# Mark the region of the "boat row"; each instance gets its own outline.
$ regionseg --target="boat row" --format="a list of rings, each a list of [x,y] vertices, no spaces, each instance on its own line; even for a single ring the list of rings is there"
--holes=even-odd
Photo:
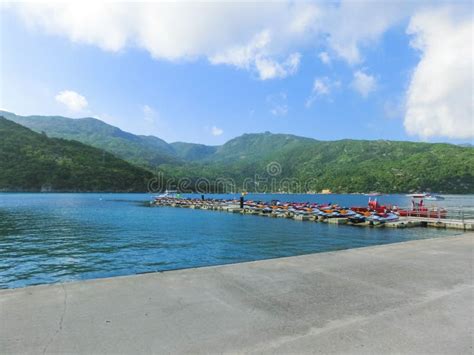
[[[413,194],[409,194],[405,196],[410,197],[414,199],[424,199],[430,201],[442,201],[446,199],[443,196],[429,193],[415,193]]]
[[[250,214],[263,215],[267,215],[275,217],[294,217],[302,219],[317,219],[321,220],[337,218],[344,219],[353,224],[365,223],[378,224],[397,221],[402,216],[416,216],[421,217],[446,218],[446,211],[442,209],[428,209],[421,204],[414,205],[412,210],[405,209],[401,209],[395,206],[390,206],[380,205],[377,200],[369,198],[368,206],[358,207],[347,207],[336,204],[326,204],[294,202],[282,202],[278,200],[273,200],[269,202],[240,199],[225,199],[183,198],[174,196],[162,195],[155,198],[152,205],[179,207],[199,209],[230,210],[235,210]]]

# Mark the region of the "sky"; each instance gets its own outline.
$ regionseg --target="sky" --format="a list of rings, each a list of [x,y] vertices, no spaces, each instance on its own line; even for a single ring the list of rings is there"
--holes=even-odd
[[[244,133],[264,132],[287,133],[324,140],[351,139],[380,139],[459,143],[472,142],[474,135],[473,108],[473,41],[474,25],[473,6],[470,2],[388,1],[356,1],[194,2],[179,1],[174,3],[116,3],[112,2],[20,3],[0,5],[0,108],[22,115],[59,115],[76,118],[95,117],[131,133],[157,136],[169,142],[182,141],[209,144],[220,144]]]

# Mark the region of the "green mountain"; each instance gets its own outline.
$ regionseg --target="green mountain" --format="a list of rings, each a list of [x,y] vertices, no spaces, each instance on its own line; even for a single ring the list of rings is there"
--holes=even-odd
[[[291,164],[296,168],[298,179],[305,181],[311,179],[315,181],[312,185],[316,191],[326,187],[336,191],[354,192],[363,191],[399,192],[414,191],[430,191],[460,193],[474,193],[474,152],[467,148],[462,148],[448,144],[433,144],[408,142],[343,140],[334,142],[318,142],[309,149],[296,149],[280,158],[284,165]]]
[[[0,115],[8,119],[31,129],[39,133],[44,132],[50,137],[62,138],[70,140],[75,140],[91,146],[105,150],[117,156],[134,164],[149,168],[153,168],[161,164],[166,163],[176,162],[177,158],[173,148],[167,143],[161,139],[153,136],[146,136],[136,135],[123,131],[116,127],[112,126],[94,118],[89,118],[73,119],[60,116],[21,116],[5,111],[0,111]]]
[[[151,173],[124,161],[107,152],[83,144],[79,142],[55,138],[49,138],[44,134],[40,134],[4,118],[0,116],[0,190],[11,191],[39,191],[43,190],[60,191],[147,191],[147,182],[151,177]]]
[[[284,134],[272,134],[267,132],[262,134],[246,134],[232,140],[217,148],[215,153],[194,164],[188,164],[184,167],[164,166],[166,173],[176,177],[187,177],[196,182],[200,176],[212,180],[229,178],[235,180],[237,189],[243,186],[245,178],[256,180],[257,184],[247,183],[243,189],[248,190],[273,191],[278,190],[298,192],[315,191],[330,189],[336,192],[363,192],[376,191],[385,192],[434,191],[444,193],[474,193],[474,151],[470,148],[465,148],[450,144],[439,144],[387,141],[342,140],[338,141],[321,141]]]
[[[432,191],[446,193],[474,193],[474,150],[470,147],[464,147],[451,144],[437,144],[378,140],[374,141],[356,140],[322,141],[286,134],[273,134],[268,132],[259,134],[245,134],[219,146],[211,146],[180,142],[169,144],[158,138],[150,136],[137,136],[126,132],[95,119],[70,119],[63,117],[34,116],[24,117],[6,113],[15,121],[39,132],[43,131],[50,136],[77,140],[105,150],[130,162],[149,168],[159,168],[177,184],[179,179],[186,179],[185,187],[179,185],[180,189],[196,189],[202,179],[210,180],[210,189],[223,190],[215,180],[233,179],[235,186],[226,190],[290,191],[295,192],[318,191],[328,188],[336,192],[367,192],[372,191],[387,192]]]
[[[275,155],[275,153],[280,154],[301,147],[308,146],[317,142],[316,140],[287,134],[273,134],[269,132],[258,134],[245,134],[229,141],[219,147],[211,158],[213,161],[228,161],[226,162],[247,161],[252,162],[267,158]]]
[[[186,161],[197,161],[209,158],[215,153],[218,147],[214,146],[209,146],[201,144],[188,143],[182,142],[174,142],[169,145],[174,149],[175,154],[177,157]]]

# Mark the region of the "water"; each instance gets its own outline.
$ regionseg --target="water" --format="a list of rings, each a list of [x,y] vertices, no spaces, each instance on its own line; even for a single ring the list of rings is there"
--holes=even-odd
[[[41,284],[134,274],[148,272],[222,264],[336,250],[410,240],[453,235],[460,232],[418,228],[408,230],[360,228],[250,216],[211,211],[171,208],[148,208],[142,202],[152,198],[147,194],[14,194],[2,193],[0,197],[0,288],[13,288]],[[365,205],[368,197],[353,195],[264,195],[252,196],[247,197],[268,200],[274,199],[300,201],[337,202],[344,205]],[[474,205],[472,196],[450,196],[442,203],[447,206]],[[386,196],[378,198],[382,201],[406,206],[410,201],[403,196]]]

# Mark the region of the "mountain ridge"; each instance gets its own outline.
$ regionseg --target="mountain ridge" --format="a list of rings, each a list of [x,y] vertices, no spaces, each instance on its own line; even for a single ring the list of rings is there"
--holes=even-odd
[[[152,174],[147,171],[122,160],[109,153],[76,141],[48,137],[0,116],[0,190],[15,191],[47,191],[76,192],[105,191],[142,192],[147,191],[147,182],[152,178]]]
[[[185,142],[181,141],[168,142],[154,135],[149,135],[135,134],[125,131],[120,128],[107,123],[97,118],[93,117],[71,118],[59,115],[50,116],[44,115],[20,115],[4,110],[0,110],[0,115],[14,122],[23,121],[25,126],[31,125],[31,121],[26,123],[24,119],[35,119],[39,120],[50,119],[64,119],[70,121],[94,121],[119,131],[127,135],[144,138],[156,139],[171,146],[182,144],[212,148],[220,147],[238,138],[242,138],[248,136],[261,136],[265,135],[278,136],[285,136],[303,139],[318,142],[338,142],[342,141],[389,142],[396,142],[436,144],[445,144],[463,147],[474,147],[474,145],[470,143],[462,143],[458,144],[446,142],[423,142],[403,140],[371,139],[363,139],[345,138],[333,140],[323,140],[286,133],[273,133],[269,131],[250,133],[244,133],[231,139],[220,145],[209,145],[202,143]]]
[[[12,121],[29,128],[39,133],[44,132],[50,137],[61,138],[79,141],[97,148],[104,149],[134,164],[149,168],[152,168],[160,164],[172,162],[176,160],[172,149],[168,147],[168,143],[157,137],[153,136],[140,136],[124,131],[117,127],[108,124],[96,118],[89,117],[74,119],[61,116],[22,116],[14,114],[10,112],[0,111],[0,115]]]
[[[334,141],[324,141],[287,134],[274,134],[269,132],[244,134],[234,138],[219,146],[209,146],[200,144],[180,142],[168,143],[156,137],[143,138],[104,123],[108,129],[92,144],[134,164],[146,167],[150,170],[160,169],[166,176],[175,180],[188,179],[190,187],[195,189],[200,179],[214,180],[221,179],[230,179],[240,186],[240,190],[248,190],[241,183],[249,178],[256,179],[262,176],[281,182],[286,179],[295,179],[306,184],[305,189],[298,192],[329,190],[339,192],[367,192],[371,191],[392,192],[431,191],[457,193],[474,193],[474,150],[449,143],[433,143],[381,140],[362,140],[346,139]],[[30,120],[42,120],[39,115],[27,120],[15,115],[18,121],[28,124],[35,124],[37,131],[41,126],[46,134],[56,134],[68,139],[72,136],[86,144],[94,139],[94,135],[88,136],[84,132],[64,127],[61,134],[57,126],[40,125]],[[116,144],[124,141],[110,136],[106,132],[117,134],[121,137],[126,137],[126,144]],[[277,175],[267,174],[271,164],[276,168]],[[294,188],[279,187],[277,191],[295,191]],[[253,187],[258,188],[256,182]]]

